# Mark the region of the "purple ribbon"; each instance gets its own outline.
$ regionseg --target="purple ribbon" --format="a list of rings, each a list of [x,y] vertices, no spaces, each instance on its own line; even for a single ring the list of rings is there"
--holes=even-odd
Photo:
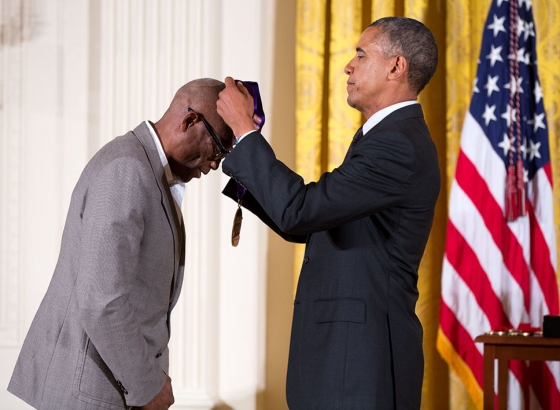
[[[248,91],[251,96],[253,97],[254,115],[256,115],[260,118],[261,122],[259,126],[259,129],[261,132],[265,122],[265,116],[260,95],[258,83],[253,81],[235,80],[235,84],[240,81]]]
[[[258,83],[253,81],[235,80],[236,85],[238,81],[242,82],[243,86],[246,88],[253,99],[254,115],[256,115],[260,118],[261,122],[259,125],[259,131],[262,131],[265,121],[265,116],[262,104]],[[237,186],[237,194],[238,202],[243,198],[246,192],[246,188],[242,185],[238,183]]]

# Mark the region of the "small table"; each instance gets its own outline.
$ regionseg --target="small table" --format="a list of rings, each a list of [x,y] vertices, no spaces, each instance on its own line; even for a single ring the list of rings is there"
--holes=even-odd
[[[484,334],[475,338],[475,342],[484,343],[484,410],[494,410],[494,365],[495,359],[498,359],[498,410],[507,410],[508,388],[508,378],[509,360],[559,361],[560,361],[560,338],[551,338],[540,335],[523,336],[517,335],[498,335]]]

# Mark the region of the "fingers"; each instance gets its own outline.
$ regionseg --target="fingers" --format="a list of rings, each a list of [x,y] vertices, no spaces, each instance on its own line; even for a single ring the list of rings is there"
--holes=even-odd
[[[246,89],[241,81],[238,81],[236,84],[239,91],[246,96],[247,95],[249,94],[247,89]]]
[[[235,85],[235,82],[233,78],[229,76],[227,76],[224,81],[224,82],[227,88],[229,86]]]
[[[254,108],[253,107],[253,98],[245,87],[238,80],[237,85],[231,77],[226,77],[224,81],[226,85],[225,89],[220,92],[217,102],[217,112],[228,126],[232,129],[234,135],[242,135],[256,128],[253,121]]]
[[[224,83],[226,87],[226,88],[234,86],[246,97],[250,95],[248,91],[244,86],[241,80],[236,82],[232,77],[228,76],[224,78]]]

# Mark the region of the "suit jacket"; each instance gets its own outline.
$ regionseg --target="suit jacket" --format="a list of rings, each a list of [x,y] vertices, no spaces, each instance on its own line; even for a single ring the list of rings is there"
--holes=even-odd
[[[419,409],[423,374],[422,328],[416,313],[418,269],[431,228],[440,181],[437,153],[419,104],[394,111],[360,139],[340,167],[323,174],[318,181],[308,184],[276,158],[270,146],[258,132],[247,135],[223,162],[223,171],[245,186],[250,193],[244,202],[276,231],[293,240],[306,239],[306,248],[295,299],[287,378],[287,401],[291,410],[324,410]],[[231,180],[226,192],[233,186]]]
[[[184,257],[183,246],[184,236],[156,147],[146,124],[142,123],[135,129],[105,145],[86,166],[73,192],[62,239],[60,255],[48,289],[28,332],[9,385],[8,390],[36,408],[47,410],[120,409],[147,404],[163,387],[168,369],[169,314],[178,298],[183,277]]]

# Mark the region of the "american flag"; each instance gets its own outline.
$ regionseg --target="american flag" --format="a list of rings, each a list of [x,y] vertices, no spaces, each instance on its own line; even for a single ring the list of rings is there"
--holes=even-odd
[[[445,254],[443,265],[438,351],[463,382],[475,403],[482,407],[483,365],[483,345],[474,342],[475,337],[491,330],[541,328],[544,315],[559,315],[558,291],[556,279],[556,245],[554,229],[552,180],[547,127],[542,91],[537,72],[536,35],[530,0],[493,0],[484,28],[482,44],[470,107],[464,120],[455,177],[451,187]],[[508,387],[510,408],[560,409],[560,364],[556,362],[510,362]]]

